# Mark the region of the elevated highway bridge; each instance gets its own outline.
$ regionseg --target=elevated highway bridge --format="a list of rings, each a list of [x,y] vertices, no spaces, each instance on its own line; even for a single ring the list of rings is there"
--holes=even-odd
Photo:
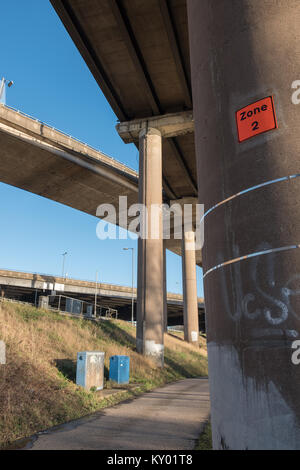
[[[96,217],[96,212],[99,205],[109,203],[115,207],[117,215],[117,224],[126,230],[133,217],[128,216],[128,222],[125,226],[119,218],[119,196],[126,196],[128,207],[138,202],[138,173],[117,160],[66,134],[22,112],[1,104],[0,105],[0,181],[33,193],[53,200]],[[177,254],[181,254],[181,241],[171,238],[166,243],[166,248]],[[201,252],[197,250],[197,264],[202,265]],[[168,196],[164,192],[164,200],[169,201]]]
[[[32,273],[7,270],[0,270],[0,295],[3,297],[32,303],[38,305],[39,296],[51,295],[54,290],[57,295],[61,295],[85,301],[93,305],[95,301],[95,294],[97,290],[97,305],[118,310],[119,318],[124,319],[131,319],[132,288],[130,287],[104,283],[74,279],[37,273]],[[181,294],[167,293],[168,325],[183,325],[183,298]],[[204,302],[202,298],[198,298],[198,305],[200,322],[203,330],[204,328]],[[136,289],[134,289],[133,294],[135,305],[135,316],[136,314]]]

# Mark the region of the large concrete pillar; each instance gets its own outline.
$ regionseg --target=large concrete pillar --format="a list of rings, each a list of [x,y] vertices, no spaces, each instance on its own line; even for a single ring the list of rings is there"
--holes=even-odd
[[[192,231],[184,231],[182,239],[182,266],[183,288],[184,316],[184,337],[185,341],[196,344],[198,345],[199,333],[198,306],[197,290],[196,267],[195,244],[195,233]]]
[[[205,217],[205,237],[203,260],[213,438],[214,449],[300,449],[300,367],[292,358],[296,340],[300,338],[300,180],[299,176],[300,132],[300,107],[292,97],[294,81],[299,80],[300,38],[300,0],[217,0],[188,0],[188,10],[196,148],[198,171],[199,202],[205,204],[205,211],[212,209]],[[251,138],[239,143],[235,112],[252,103],[272,95],[279,128],[259,134],[255,132]],[[258,111],[255,120],[251,111],[245,118],[249,118],[248,133],[266,125]]]
[[[167,241],[163,240],[163,307],[164,315],[163,313],[164,323],[164,331],[167,332],[168,330],[168,315],[167,296],[167,282],[166,263],[166,242]]]
[[[137,347],[138,351],[153,358],[159,366],[163,366],[164,360],[164,331],[163,327],[164,319],[163,296],[163,251],[162,228],[162,214],[155,218],[158,224],[155,236],[153,236],[153,220],[151,216],[155,207],[162,204],[162,139],[160,131],[152,128],[147,128],[141,132],[139,137],[140,157],[139,182],[139,200],[147,209],[147,218],[148,238],[138,240],[138,276]]]

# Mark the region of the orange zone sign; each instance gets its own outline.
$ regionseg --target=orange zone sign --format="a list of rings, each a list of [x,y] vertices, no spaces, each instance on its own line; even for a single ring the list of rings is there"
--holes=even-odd
[[[271,96],[255,102],[241,109],[236,112],[236,119],[239,142],[242,142],[250,138],[260,134],[274,129],[278,127],[275,112],[273,97]]]

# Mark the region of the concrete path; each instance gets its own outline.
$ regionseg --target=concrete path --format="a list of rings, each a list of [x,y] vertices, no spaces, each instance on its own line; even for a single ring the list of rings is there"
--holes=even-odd
[[[40,434],[34,438],[27,444],[26,448],[35,450],[74,449],[117,450],[192,450],[205,422],[209,416],[210,406],[209,400],[208,379],[186,379],[145,394],[137,398],[106,409],[93,415],[58,427],[45,433]]]

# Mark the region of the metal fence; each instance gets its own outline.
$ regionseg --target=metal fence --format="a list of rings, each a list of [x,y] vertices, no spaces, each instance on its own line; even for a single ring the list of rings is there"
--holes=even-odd
[[[105,306],[88,302],[63,295],[57,294],[59,295],[51,295],[47,296],[49,300],[49,307],[51,310],[55,310],[68,313],[75,315],[81,315],[85,316],[89,318],[98,318],[104,316],[108,318],[118,318],[118,311]]]

